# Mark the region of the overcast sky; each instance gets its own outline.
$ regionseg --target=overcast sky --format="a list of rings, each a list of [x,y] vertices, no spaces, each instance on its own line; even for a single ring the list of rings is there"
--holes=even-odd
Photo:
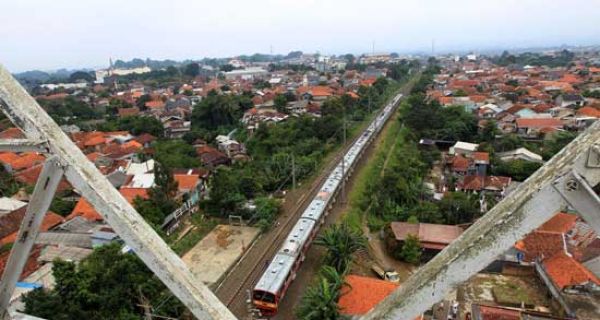
[[[1,0],[0,5],[0,62],[16,73],[24,70],[107,66],[109,57],[116,59],[146,58],[161,59],[199,59],[205,57],[222,57],[261,52],[287,53],[292,50],[333,54],[370,52],[373,41],[377,52],[402,52],[422,50],[430,51],[433,38],[438,51],[465,49],[507,48],[541,46],[600,44],[600,0],[328,0],[160,0],[17,0]]]

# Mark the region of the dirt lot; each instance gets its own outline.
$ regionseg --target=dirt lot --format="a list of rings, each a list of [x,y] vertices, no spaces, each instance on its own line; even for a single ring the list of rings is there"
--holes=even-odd
[[[205,284],[210,285],[218,281],[226,272],[237,261],[259,233],[259,229],[251,227],[243,226],[217,225],[214,229],[186,254],[182,258],[193,274]]]
[[[546,295],[546,291],[541,283],[536,277],[526,276],[511,276],[499,274],[488,274],[482,273],[476,275],[458,289],[458,299],[460,303],[462,314],[471,308],[471,303],[482,303],[496,305],[511,306],[510,304],[518,304],[523,303],[533,308],[550,308],[550,302]]]

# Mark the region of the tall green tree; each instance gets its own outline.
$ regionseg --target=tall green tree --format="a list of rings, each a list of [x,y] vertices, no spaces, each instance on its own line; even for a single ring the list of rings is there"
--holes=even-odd
[[[404,243],[402,244],[399,256],[402,260],[412,264],[418,264],[420,260],[421,256],[421,249],[420,242],[419,238],[415,235],[409,234],[404,241]]]
[[[337,304],[341,295],[341,290],[344,284],[343,276],[332,267],[328,266],[324,266],[319,273],[319,276],[315,284],[307,288],[302,298],[299,306],[296,312],[297,318],[305,320],[336,320],[341,318],[340,308]]]
[[[138,306],[142,301],[143,297],[154,303],[158,309],[153,310],[154,313],[173,317],[183,316],[186,312],[181,303],[175,299],[171,303],[158,306],[159,302],[171,295],[166,288],[134,254],[121,254],[121,246],[117,244],[112,244],[95,249],[93,253],[78,264],[59,260],[54,262],[53,273],[55,280],[55,287],[49,290],[41,288],[24,295],[25,313],[48,319],[68,320],[83,319],[99,320],[108,319],[139,319],[143,317],[144,313],[142,308]]]
[[[345,273],[352,259],[352,255],[358,250],[366,246],[366,240],[360,232],[353,229],[344,223],[342,224],[336,224],[329,227],[315,240],[315,244],[327,248],[326,264],[335,268],[340,273]]]
[[[195,77],[199,75],[200,71],[200,67],[198,63],[191,63],[187,65],[186,65],[183,72],[186,75],[191,77]]]

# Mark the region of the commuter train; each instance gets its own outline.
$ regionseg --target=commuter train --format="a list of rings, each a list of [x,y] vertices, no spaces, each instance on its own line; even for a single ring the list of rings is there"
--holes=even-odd
[[[324,223],[325,219],[341,188],[342,179],[347,179],[352,172],[354,164],[360,157],[371,139],[376,136],[388,119],[393,114],[403,94],[398,94],[375,118],[364,132],[356,141],[344,156],[344,161],[340,161],[321,186],[319,191],[290,232],[282,246],[273,258],[252,291],[252,300],[255,307],[260,311],[263,316],[271,316],[277,313],[278,307],[292,281],[295,279],[297,270],[305,258],[306,251],[316,236],[320,227]]]

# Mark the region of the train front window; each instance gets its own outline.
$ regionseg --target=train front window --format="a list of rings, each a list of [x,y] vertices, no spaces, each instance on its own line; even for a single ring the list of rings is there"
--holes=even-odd
[[[255,291],[253,296],[254,300],[258,300],[269,303],[275,303],[275,296],[272,294],[267,292],[259,291]]]

